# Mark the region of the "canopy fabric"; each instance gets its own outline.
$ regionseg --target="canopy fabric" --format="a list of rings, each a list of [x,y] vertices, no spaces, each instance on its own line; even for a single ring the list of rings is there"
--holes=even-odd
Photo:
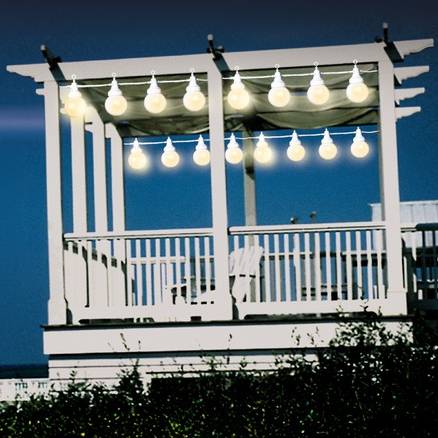
[[[345,92],[350,76],[351,65],[320,67],[321,72],[348,72],[343,74],[323,75],[324,80],[330,91],[330,99],[325,105],[317,106],[309,102],[305,94],[312,76],[304,76],[282,77],[292,95],[290,102],[285,108],[276,108],[271,105],[267,98],[272,78],[254,79],[244,79],[244,83],[251,95],[251,103],[247,110],[237,111],[229,106],[225,99],[233,80],[223,79],[224,97],[224,125],[226,131],[236,131],[250,128],[252,130],[288,129],[308,129],[349,125],[365,125],[378,123],[378,72],[363,73],[362,75],[371,92],[368,98],[363,104],[355,104],[348,100]],[[167,106],[163,113],[156,115],[148,113],[145,109],[143,102],[148,85],[130,85],[120,86],[129,103],[127,112],[119,117],[111,116],[103,110],[108,88],[104,87],[92,87],[82,89],[89,103],[97,108],[104,122],[114,123],[122,137],[191,134],[207,132],[209,128],[208,106],[196,113],[192,113],[184,107],[182,102],[187,82],[159,84],[167,100]],[[282,75],[312,73],[314,67],[281,69]],[[273,75],[273,69],[260,71],[240,71],[241,77]],[[202,92],[208,97],[206,74],[197,74]],[[359,69],[363,72],[377,70],[376,64],[361,64]],[[186,79],[188,75],[156,78],[159,80]],[[119,81],[122,82],[145,82],[145,77]],[[233,72],[226,72],[223,77],[232,77]],[[91,85],[92,81],[85,82]]]

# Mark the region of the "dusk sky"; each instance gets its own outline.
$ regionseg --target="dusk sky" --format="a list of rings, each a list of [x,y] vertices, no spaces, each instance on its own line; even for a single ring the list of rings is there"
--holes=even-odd
[[[210,33],[229,51],[268,49],[372,42],[381,32],[382,21],[389,22],[391,39],[438,38],[438,24],[434,1],[350,1],[324,2],[317,0],[308,2],[236,0],[227,2],[173,1],[100,3],[79,0],[74,2],[10,2],[0,16],[0,88],[0,198],[1,202],[0,231],[0,364],[44,362],[41,325],[47,322],[48,285],[44,145],[44,116],[43,99],[35,94],[35,84],[29,79],[6,72],[6,65],[43,62],[38,46],[46,44],[66,61],[204,53],[207,45],[206,36]],[[350,139],[339,139],[340,157],[331,164],[323,163],[316,158],[317,140],[306,141],[310,159],[293,168],[283,159],[274,166],[257,171],[258,220],[260,224],[288,223],[291,216],[298,216],[301,222],[309,222],[309,213],[316,209],[318,222],[369,220],[370,214],[369,203],[379,201],[376,137],[370,135],[371,156],[363,161],[353,160],[347,152]],[[196,169],[189,161],[191,149],[181,149],[184,162],[176,172],[170,173],[157,166],[145,175],[127,174],[127,225],[129,229],[173,228],[210,226],[209,169]],[[408,105],[421,105],[422,112],[397,123],[401,200],[421,200],[438,199],[438,64],[437,49],[433,48],[409,57],[406,65],[430,65],[431,72],[406,82],[407,87],[426,87],[426,94],[409,101]],[[228,183],[230,224],[242,224],[242,181],[240,169],[228,169]],[[272,144],[278,153],[287,146],[283,141]],[[152,161],[158,162],[160,150],[150,150]],[[66,193],[66,212],[70,208]]]

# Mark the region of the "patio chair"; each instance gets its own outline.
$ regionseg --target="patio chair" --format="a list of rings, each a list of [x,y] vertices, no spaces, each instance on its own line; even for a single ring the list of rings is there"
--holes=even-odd
[[[231,294],[237,302],[245,301],[249,297],[251,290],[251,281],[256,278],[257,271],[263,252],[263,248],[259,246],[251,246],[249,247],[239,248],[233,251],[229,256],[229,271],[231,287]],[[173,284],[166,288],[170,291],[171,301],[174,304],[187,303],[187,291],[190,290],[191,299],[190,304],[210,304],[214,303],[215,297],[215,288],[214,281],[210,281],[210,291],[207,290],[207,283],[205,278],[200,278],[200,284],[201,296],[197,295],[195,288],[196,286],[195,279],[192,277],[182,285]]]

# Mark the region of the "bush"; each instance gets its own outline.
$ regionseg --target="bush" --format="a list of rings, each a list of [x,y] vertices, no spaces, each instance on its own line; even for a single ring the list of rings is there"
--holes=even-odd
[[[274,373],[245,371],[225,372],[212,365],[211,372],[195,377],[175,377],[154,379],[146,392],[143,387],[137,366],[123,373],[117,386],[109,390],[102,386],[72,382],[66,390],[3,406],[0,411],[0,437],[180,437],[195,438],[224,437],[228,438],[263,437],[436,437],[438,429],[438,344],[436,336],[420,324],[413,341],[411,333],[389,333],[377,319],[372,318],[365,323],[343,324],[336,339],[332,340],[332,348],[317,351],[318,360],[312,362],[298,356],[281,358]]]

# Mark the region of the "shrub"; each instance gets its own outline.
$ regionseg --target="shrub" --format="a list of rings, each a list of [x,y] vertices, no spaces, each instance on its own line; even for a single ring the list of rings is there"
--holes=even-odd
[[[438,429],[438,345],[436,335],[420,324],[414,334],[402,332],[392,334],[375,318],[362,323],[341,324],[340,329],[330,348],[317,351],[317,360],[309,361],[299,356],[283,357],[274,372],[247,372],[243,363],[241,370],[233,372],[220,371],[216,364],[208,373],[193,377],[174,376],[154,379],[145,391],[137,365],[121,374],[118,384],[110,390],[102,385],[90,385],[72,381],[66,390],[59,392],[51,391],[47,397],[38,396],[26,401],[3,405],[0,410],[0,436],[5,437],[184,437],[191,438],[224,437],[228,438],[263,437],[436,437]]]

